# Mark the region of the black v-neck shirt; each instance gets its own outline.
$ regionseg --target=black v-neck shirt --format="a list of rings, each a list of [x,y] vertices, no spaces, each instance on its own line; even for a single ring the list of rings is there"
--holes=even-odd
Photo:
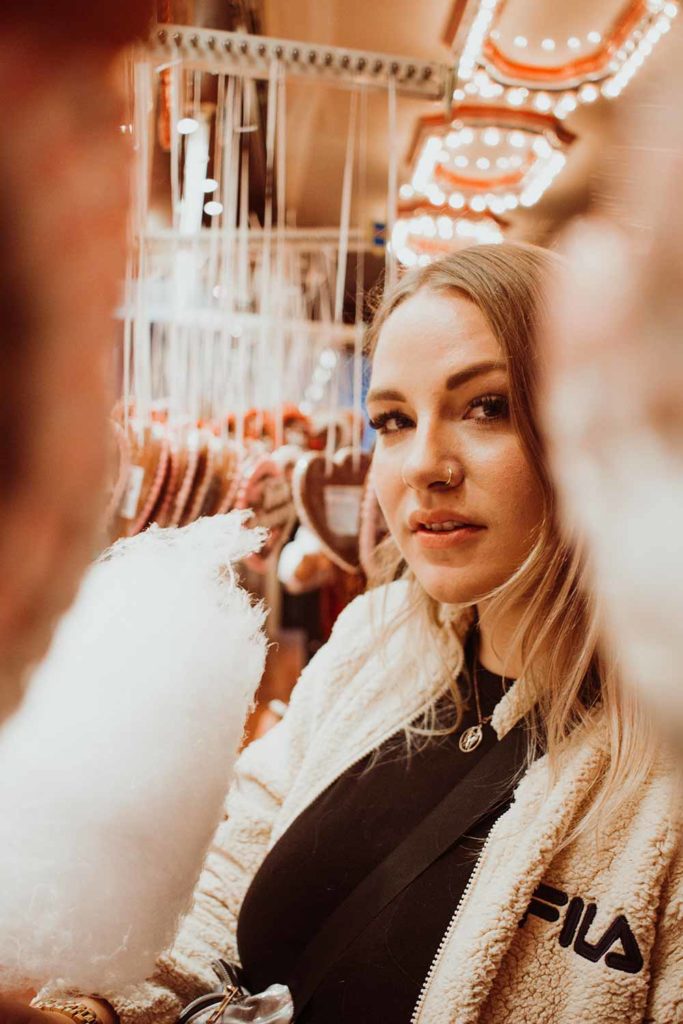
[[[325,921],[355,887],[420,822],[498,740],[490,724],[484,725],[482,740],[477,749],[463,754],[458,745],[461,732],[479,720],[472,695],[458,732],[444,736],[418,737],[408,755],[404,733],[397,734],[340,776],[298,816],[268,854],[248,890],[239,916],[237,938],[245,984],[250,992],[258,992],[275,982],[287,984],[298,958]],[[405,889],[373,920],[339,958],[298,1019],[299,1024],[408,1024],[428,970],[470,877],[485,838],[503,807],[497,806]],[[477,678],[482,718],[488,717],[502,695],[507,681],[478,665]],[[442,725],[454,721],[452,698],[442,697],[436,708]],[[470,687],[461,680],[465,694]]]

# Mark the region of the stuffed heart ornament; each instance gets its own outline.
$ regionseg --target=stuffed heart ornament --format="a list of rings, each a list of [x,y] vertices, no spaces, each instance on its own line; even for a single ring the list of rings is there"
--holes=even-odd
[[[312,452],[302,457],[297,464],[293,479],[294,500],[301,520],[319,537],[323,549],[336,564],[348,573],[357,574],[360,570],[359,536],[361,507],[365,480],[370,464],[370,456],[365,453],[355,454],[351,448],[345,448],[337,452],[329,466],[323,453]]]
[[[114,538],[135,536],[147,525],[164,483],[169,462],[169,445],[163,429],[158,423],[144,428],[141,440],[136,431],[132,431],[129,438],[130,450],[130,462],[126,487],[117,511],[113,519],[113,534]]]
[[[292,491],[282,466],[270,456],[260,456],[243,474],[235,504],[236,509],[251,509],[252,514],[247,523],[249,527],[262,527],[268,530],[268,539],[261,550],[245,559],[245,564],[258,573],[265,574],[272,560],[276,558],[294,523],[296,515],[292,499]]]

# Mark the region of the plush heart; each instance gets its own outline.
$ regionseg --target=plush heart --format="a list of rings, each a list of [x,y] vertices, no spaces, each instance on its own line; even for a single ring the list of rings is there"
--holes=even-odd
[[[169,457],[169,444],[162,428],[156,424],[144,428],[141,439],[136,431],[131,431],[129,437],[131,454],[127,485],[113,522],[113,534],[114,538],[137,535],[147,524],[165,480]]]
[[[216,445],[217,439],[206,430],[201,430],[200,435],[200,442],[198,463],[192,488],[181,521],[181,525],[187,525],[197,519],[203,507],[205,499],[211,485],[219,453]]]
[[[187,437],[183,447],[186,455],[184,470],[180,478],[177,493],[174,499],[168,525],[173,526],[179,526],[185,510],[190,500],[191,495],[199,463],[200,446],[198,432],[194,431]]]
[[[348,573],[357,574],[360,570],[359,538],[360,514],[364,483],[370,464],[370,455],[360,452],[356,461],[352,448],[345,448],[337,452],[328,468],[323,453],[312,452],[302,457],[295,468],[293,483],[294,500],[301,520],[319,537],[323,549],[336,564]]]
[[[110,488],[110,495],[105,515],[105,521],[108,525],[117,512],[121,503],[128,483],[131,458],[130,443],[123,428],[117,421],[112,419],[110,423],[112,431],[112,439],[114,443],[112,455],[112,464]]]
[[[359,553],[360,563],[365,574],[368,579],[373,579],[381,568],[376,553],[377,546],[388,534],[388,526],[378,502],[372,480],[372,471],[367,474],[361,506],[359,537]]]
[[[187,460],[187,451],[178,441],[174,440],[170,442],[169,453],[169,465],[165,480],[155,509],[153,513],[153,519],[160,527],[168,527],[179,487],[184,474]]]
[[[292,491],[282,466],[273,459],[267,456],[258,458],[243,474],[234,506],[239,509],[252,509],[252,515],[248,522],[248,526],[265,527],[270,532],[262,551],[248,557],[244,562],[257,573],[265,574],[272,562],[277,556],[293,525],[296,515],[292,499]]]
[[[214,512],[209,514],[224,514],[232,510],[238,492],[242,477],[242,455],[237,445],[232,440],[225,443],[224,455],[221,467],[218,472],[219,485]]]

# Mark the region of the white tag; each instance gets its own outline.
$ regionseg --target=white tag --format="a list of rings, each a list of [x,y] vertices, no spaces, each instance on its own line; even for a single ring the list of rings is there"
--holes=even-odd
[[[355,536],[359,533],[361,503],[363,490],[362,486],[356,485],[329,485],[324,487],[325,514],[327,523],[331,531],[337,535],[343,537]]]
[[[134,519],[137,513],[140,494],[144,477],[145,471],[142,466],[132,465],[129,470],[129,475],[127,485],[120,505],[119,514],[122,518],[130,520]]]

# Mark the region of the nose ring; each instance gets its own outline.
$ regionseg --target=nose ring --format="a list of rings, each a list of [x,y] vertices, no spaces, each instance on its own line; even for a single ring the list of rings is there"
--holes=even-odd
[[[447,487],[451,487],[452,483],[453,472],[452,468],[449,464],[448,469],[448,475],[447,480],[441,482]],[[401,475],[403,483],[406,487],[410,486],[406,480],[404,471],[403,469]]]

